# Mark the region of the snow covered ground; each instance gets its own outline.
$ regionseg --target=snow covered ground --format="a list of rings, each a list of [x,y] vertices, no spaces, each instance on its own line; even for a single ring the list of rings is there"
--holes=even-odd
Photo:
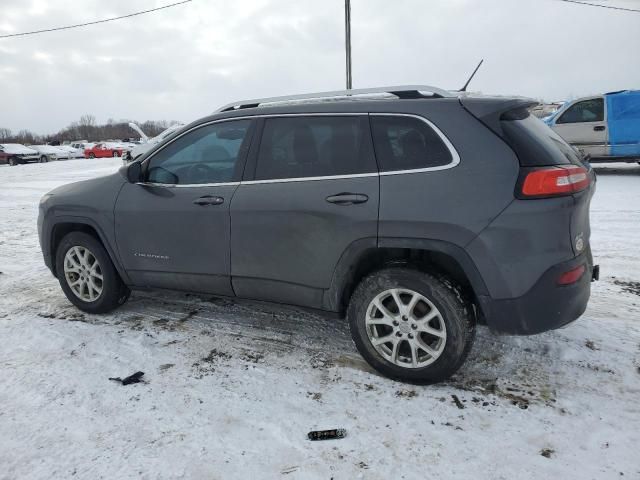
[[[420,388],[391,381],[374,374],[354,350],[345,323],[297,311],[263,304],[181,294],[134,293],[130,301],[114,315],[88,316],[72,307],[42,262],[36,231],[37,203],[42,194],[60,184],[109,173],[121,165],[117,159],[95,159],[0,168],[0,478],[111,478],[188,478],[387,479],[391,478],[586,479],[640,478],[640,254],[640,166],[598,167],[599,181],[592,207],[592,243],[596,262],[602,265],[602,280],[595,285],[587,314],[566,329],[526,338],[493,336],[485,327],[480,328],[476,345],[464,369],[448,384]],[[311,442],[305,438],[308,430],[343,427],[349,434],[342,440]],[[122,386],[107,379],[128,374],[142,370],[148,383]]]

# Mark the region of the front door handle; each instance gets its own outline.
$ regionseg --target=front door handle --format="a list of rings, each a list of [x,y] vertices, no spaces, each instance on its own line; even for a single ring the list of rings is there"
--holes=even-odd
[[[203,196],[196,199],[192,202],[196,205],[203,206],[216,205],[220,205],[224,203],[224,198],[217,196],[212,196],[206,195],[208,196]]]
[[[326,197],[326,201],[334,204],[343,206],[364,203],[368,201],[368,196],[364,194],[350,193],[345,192],[330,196]]]
[[[596,126],[592,129],[595,131],[603,131],[607,128],[604,126]]]

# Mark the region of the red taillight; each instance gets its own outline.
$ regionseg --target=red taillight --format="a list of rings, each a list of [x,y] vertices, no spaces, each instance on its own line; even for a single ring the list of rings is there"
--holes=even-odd
[[[586,168],[578,166],[556,166],[542,168],[529,172],[526,176],[522,184],[522,195],[526,197],[543,197],[565,195],[581,191],[588,187],[590,183],[589,173]]]
[[[586,268],[584,265],[580,265],[580,266],[566,272],[561,275],[560,276],[557,281],[558,285],[569,285],[575,283],[582,277],[586,270]]]

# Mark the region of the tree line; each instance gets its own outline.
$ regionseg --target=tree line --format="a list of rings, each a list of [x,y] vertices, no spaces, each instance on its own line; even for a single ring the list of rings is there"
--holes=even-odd
[[[87,114],[80,117],[79,121],[73,122],[55,134],[45,135],[39,135],[27,130],[21,130],[13,133],[10,129],[0,127],[0,143],[39,144],[79,140],[86,140],[90,142],[95,142],[106,140],[132,138],[139,138],[139,134],[128,125],[129,120],[116,121],[109,119],[106,124],[98,125],[94,115]],[[157,135],[177,121],[156,121],[148,120],[142,123],[136,122],[147,136],[152,137]]]

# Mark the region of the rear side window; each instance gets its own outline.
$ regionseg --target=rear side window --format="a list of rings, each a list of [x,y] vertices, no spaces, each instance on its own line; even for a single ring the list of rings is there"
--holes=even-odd
[[[404,116],[381,116],[375,115],[370,118],[376,156],[381,172],[397,171],[445,166],[451,163],[453,159],[451,152],[440,136],[424,121],[414,117]]]
[[[516,153],[522,166],[531,167],[570,164],[580,165],[581,161],[576,151],[548,126],[543,121],[532,115],[525,108],[503,114],[501,124],[506,140]]]
[[[581,123],[603,121],[604,119],[604,102],[603,98],[597,98],[578,102],[570,107],[560,116],[555,124],[576,123]]]
[[[357,116],[297,116],[293,117],[267,118],[265,122],[258,157],[255,180],[264,180],[313,177],[369,173],[376,171],[376,165],[371,155],[367,155],[365,139],[363,134],[366,118]]]

